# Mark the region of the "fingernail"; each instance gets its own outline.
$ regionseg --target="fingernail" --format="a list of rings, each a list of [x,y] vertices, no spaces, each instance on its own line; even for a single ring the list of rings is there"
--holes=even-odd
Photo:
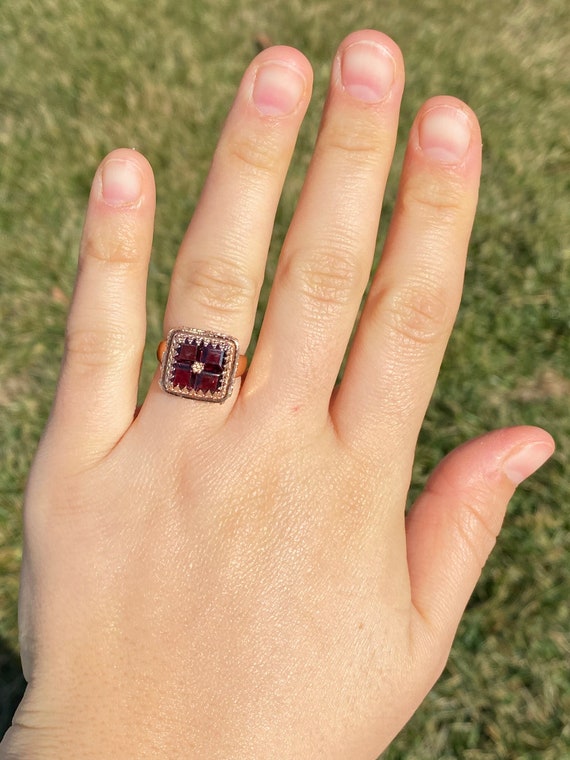
[[[504,472],[514,485],[518,485],[532,474],[549,459],[553,452],[553,448],[551,444],[543,442],[536,442],[516,451],[511,456],[507,458],[503,465]]]
[[[297,107],[305,91],[306,81],[299,71],[292,67],[279,62],[273,62],[262,65],[257,71],[252,94],[253,100],[257,108],[263,115],[282,116],[292,113]]]
[[[449,106],[439,106],[426,111],[419,125],[419,143],[425,155],[432,159],[445,164],[456,164],[461,162],[465,157],[471,141],[471,131],[468,118],[464,112],[459,109]]]
[[[380,102],[388,96],[395,78],[395,61],[387,49],[376,43],[369,41],[360,41],[348,46],[342,53],[341,64],[341,78],[345,91],[357,99],[369,103]]]
[[[142,174],[137,164],[129,160],[117,159],[110,159],[104,165],[102,171],[102,198],[108,205],[116,207],[133,205],[139,202],[142,192]]]

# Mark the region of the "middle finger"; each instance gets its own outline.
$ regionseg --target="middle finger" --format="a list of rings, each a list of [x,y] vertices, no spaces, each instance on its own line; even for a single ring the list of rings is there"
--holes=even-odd
[[[264,322],[246,387],[257,396],[266,392],[268,404],[273,406],[276,395],[291,409],[306,408],[312,421],[318,424],[326,419],[330,397],[369,275],[375,244],[383,195],[394,149],[404,77],[402,57],[396,44],[384,34],[368,30],[350,35],[341,45],[335,58],[327,101],[313,157],[294,217],[282,251]]]

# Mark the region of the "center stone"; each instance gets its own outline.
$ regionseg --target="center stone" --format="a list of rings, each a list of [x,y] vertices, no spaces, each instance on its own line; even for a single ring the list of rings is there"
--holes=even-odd
[[[192,373],[198,374],[203,372],[206,365],[202,362],[196,361],[191,365],[191,369]]]

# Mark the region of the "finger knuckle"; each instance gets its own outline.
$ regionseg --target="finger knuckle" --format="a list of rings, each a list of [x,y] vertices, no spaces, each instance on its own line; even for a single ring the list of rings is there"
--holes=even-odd
[[[378,157],[384,152],[386,141],[383,133],[375,124],[373,128],[365,122],[356,126],[351,122],[341,122],[327,128],[323,135],[324,149],[328,152],[338,152],[343,159],[352,163],[356,162],[376,165]]]
[[[402,212],[406,214],[424,216],[431,220],[436,219],[453,221],[462,213],[464,193],[461,186],[447,178],[443,182],[441,177],[432,175],[422,175],[408,178],[401,196]]]
[[[452,309],[448,293],[443,288],[432,285],[428,286],[416,284],[408,286],[392,294],[389,299],[384,317],[388,326],[404,344],[432,345],[447,335],[450,326]]]
[[[354,257],[338,252],[328,249],[320,251],[315,251],[308,257],[300,252],[292,255],[289,263],[287,275],[292,282],[294,289],[300,294],[301,298],[316,315],[322,317],[323,313],[336,312],[343,309],[361,291],[363,278],[362,269],[358,264]]]
[[[233,134],[226,147],[227,153],[232,163],[237,164],[250,172],[266,174],[274,174],[279,166],[280,153],[273,139],[267,134],[262,138],[257,134],[243,130]]]
[[[76,366],[82,366],[88,369],[94,369],[107,366],[115,363],[117,359],[126,357],[137,350],[133,340],[128,340],[121,332],[99,330],[91,328],[69,328],[66,333],[65,348],[66,360],[70,361]]]
[[[133,242],[130,235],[123,231],[122,234],[109,237],[100,235],[95,232],[88,232],[82,243],[81,250],[83,259],[110,264],[120,267],[129,267],[140,262],[140,257],[137,247]]]
[[[218,259],[214,259],[206,261],[197,262],[188,273],[186,285],[194,301],[204,309],[223,318],[233,315],[251,307],[257,297],[258,284],[250,274],[237,266],[235,262],[229,262]]]
[[[500,527],[489,519],[488,511],[485,507],[488,501],[488,494],[476,494],[471,494],[469,499],[462,500],[453,513],[456,529],[461,541],[469,554],[474,558],[479,568],[483,568],[496,542]]]

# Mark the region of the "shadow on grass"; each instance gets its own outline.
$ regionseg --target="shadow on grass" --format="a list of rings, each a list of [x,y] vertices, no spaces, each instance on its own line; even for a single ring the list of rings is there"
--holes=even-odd
[[[23,675],[19,656],[0,638],[0,740],[11,724],[14,713],[22,698],[26,685]]]

